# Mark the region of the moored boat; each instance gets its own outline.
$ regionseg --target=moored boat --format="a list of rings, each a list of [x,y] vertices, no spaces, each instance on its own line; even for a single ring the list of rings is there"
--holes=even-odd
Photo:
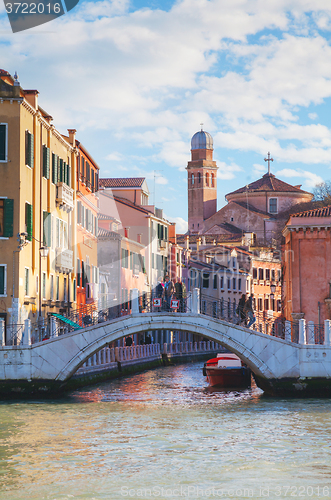
[[[216,358],[213,358],[207,361],[204,366],[203,373],[207,378],[208,382],[211,387],[238,388],[249,387],[251,384],[251,370],[243,364],[239,357],[231,353],[219,353]]]

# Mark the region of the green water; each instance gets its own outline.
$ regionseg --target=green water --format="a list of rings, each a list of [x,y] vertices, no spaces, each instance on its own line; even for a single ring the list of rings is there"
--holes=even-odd
[[[209,390],[201,371],[201,362],[189,365],[162,368],[72,393],[69,397],[55,401],[13,402],[0,404],[1,442],[0,500],[39,500],[152,498],[331,498],[331,400],[286,400],[265,398],[259,389],[254,388],[240,392],[213,392]]]

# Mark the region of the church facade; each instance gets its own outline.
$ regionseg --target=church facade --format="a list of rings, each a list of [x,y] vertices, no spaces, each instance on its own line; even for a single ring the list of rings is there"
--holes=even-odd
[[[268,159],[268,172],[252,183],[226,195],[227,205],[217,211],[217,172],[218,168],[213,158],[213,139],[209,133],[202,130],[193,135],[191,142],[191,160],[187,164],[188,182],[188,234],[205,236],[220,235],[231,238],[250,233],[256,234],[256,242],[261,245],[269,245],[273,240],[278,238],[288,217],[287,210],[294,205],[311,201],[314,195],[301,189],[299,185],[293,186],[282,181],[270,172],[270,155]]]

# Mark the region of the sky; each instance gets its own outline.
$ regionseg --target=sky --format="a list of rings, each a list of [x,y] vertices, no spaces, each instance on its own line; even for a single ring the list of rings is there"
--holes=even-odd
[[[81,0],[75,8],[65,15],[44,25],[13,34],[3,4],[0,2],[0,67],[13,74],[17,71],[22,88],[39,90],[39,103],[54,119],[53,124],[64,135],[69,127],[77,129],[77,136],[100,166],[100,177],[146,177],[150,192],[150,203],[162,208],[166,217],[177,224],[177,233],[185,232],[187,228],[187,163],[190,159],[190,139],[202,127],[212,135],[214,142],[214,157],[218,166],[218,210],[226,203],[225,195],[261,177],[268,170],[264,159],[270,151],[272,157],[271,172],[284,181],[310,191],[319,183],[331,179],[331,0],[141,0],[104,0],[92,2]]]

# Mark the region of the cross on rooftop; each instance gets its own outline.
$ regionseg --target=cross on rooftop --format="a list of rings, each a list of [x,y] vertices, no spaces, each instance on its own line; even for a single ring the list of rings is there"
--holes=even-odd
[[[203,130],[203,123],[200,123],[201,129],[202,132]]]
[[[270,161],[274,162],[272,161],[274,161],[273,158],[270,157],[270,152],[268,152],[268,157],[263,160],[268,162],[268,174],[270,174]]]

